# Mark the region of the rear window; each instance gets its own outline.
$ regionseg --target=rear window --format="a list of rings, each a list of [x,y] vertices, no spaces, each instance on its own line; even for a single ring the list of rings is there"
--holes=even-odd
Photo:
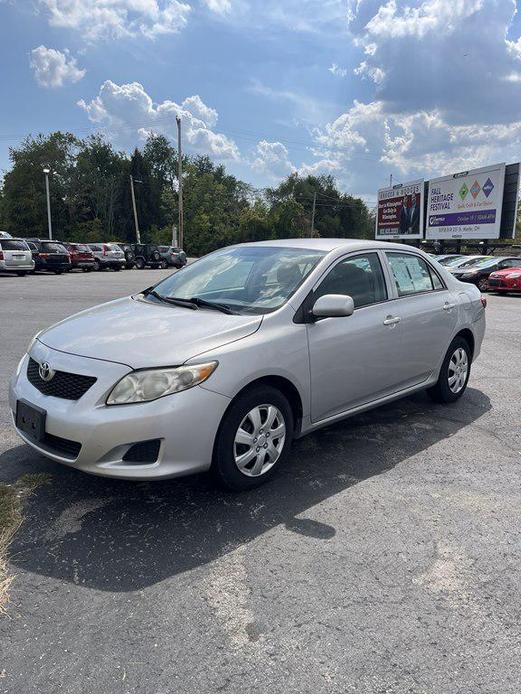
[[[89,248],[92,250],[97,251],[101,251],[102,249],[101,245],[97,244],[89,244]]]
[[[77,244],[75,247],[77,251],[84,253],[86,252],[90,252],[90,248],[87,245],[83,244]]]
[[[62,244],[57,243],[49,242],[42,242],[41,247],[42,247],[42,251],[50,253],[68,253]]]
[[[25,241],[5,239],[0,239],[0,247],[5,251],[25,251],[29,250],[29,249]]]

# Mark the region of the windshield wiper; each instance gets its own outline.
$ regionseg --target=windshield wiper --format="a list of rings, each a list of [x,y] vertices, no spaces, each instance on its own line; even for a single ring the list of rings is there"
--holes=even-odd
[[[157,292],[152,288],[148,288],[141,293],[145,296],[152,296],[162,302],[182,307],[188,308],[194,310],[198,310],[198,305],[194,302],[190,300],[172,297],[163,296]]]
[[[222,312],[228,314],[236,314],[228,305],[216,302],[211,302],[206,300],[199,297],[192,297],[188,300],[197,306],[199,306],[221,311]]]

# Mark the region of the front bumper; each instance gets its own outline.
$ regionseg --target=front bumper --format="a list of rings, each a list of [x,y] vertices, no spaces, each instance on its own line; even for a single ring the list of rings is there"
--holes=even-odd
[[[115,383],[131,370],[127,366],[63,353],[51,349],[37,341],[31,352],[31,357],[40,363],[47,360],[55,370],[94,376],[98,380],[80,399],[75,401],[44,395],[27,380],[28,354],[24,357],[20,367],[10,386],[9,403],[15,425],[17,400],[23,399],[46,411],[46,434],[82,444],[77,457],[70,457],[48,446],[32,440],[16,428],[19,437],[42,454],[51,459],[89,473],[110,477],[140,480],[169,478],[206,470],[210,467],[215,437],[222,417],[229,403],[229,399],[199,386],[152,402],[109,407],[105,405],[106,398]],[[123,457],[133,443],[159,438],[161,442],[156,462],[145,464],[124,462]]]

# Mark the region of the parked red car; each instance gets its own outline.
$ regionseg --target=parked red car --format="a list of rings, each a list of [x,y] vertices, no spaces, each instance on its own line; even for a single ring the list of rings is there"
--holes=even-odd
[[[94,256],[91,250],[86,244],[66,242],[62,242],[62,244],[67,250],[70,256],[71,265],[71,269],[81,269],[85,272],[89,272],[93,270],[95,265]]]
[[[521,261],[520,259],[519,268],[510,268],[496,271],[490,274],[488,281],[488,290],[500,293],[517,292],[521,292]]]

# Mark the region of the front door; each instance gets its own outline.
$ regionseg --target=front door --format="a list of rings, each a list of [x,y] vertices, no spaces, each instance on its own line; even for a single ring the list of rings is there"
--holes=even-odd
[[[352,316],[321,319],[307,325],[311,378],[311,418],[314,423],[386,395],[395,390],[395,365],[402,357],[398,323],[393,321],[393,317],[390,313],[386,286],[380,261],[376,251],[346,257],[334,266],[314,291],[313,301],[326,294],[343,294],[353,297],[355,310]]]

